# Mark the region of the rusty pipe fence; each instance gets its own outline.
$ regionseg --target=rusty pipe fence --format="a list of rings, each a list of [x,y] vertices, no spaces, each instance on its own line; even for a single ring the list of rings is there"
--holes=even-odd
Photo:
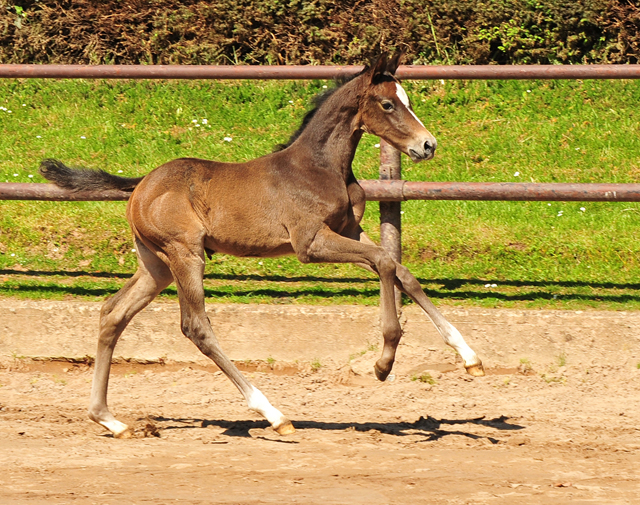
[[[381,243],[397,261],[401,262],[401,202],[408,200],[487,200],[510,201],[640,201],[640,184],[492,183],[438,182],[414,182],[401,180],[400,153],[382,140],[381,147],[380,179],[360,181],[368,201],[380,201]],[[175,79],[328,79],[355,74],[362,70],[362,66],[216,66],[182,65],[0,65],[0,78]],[[473,80],[545,79],[640,79],[640,65],[554,65],[498,66],[490,65],[468,66],[423,66],[405,65],[399,67],[396,74],[400,79],[425,80],[448,79]],[[128,193],[113,191],[72,193],[49,184],[25,183],[0,183],[0,200],[99,201],[127,200]]]

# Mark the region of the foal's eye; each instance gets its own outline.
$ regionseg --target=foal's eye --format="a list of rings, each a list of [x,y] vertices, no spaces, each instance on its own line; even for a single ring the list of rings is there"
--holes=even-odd
[[[394,106],[392,102],[390,101],[383,101],[381,105],[385,111],[390,111],[394,109]]]

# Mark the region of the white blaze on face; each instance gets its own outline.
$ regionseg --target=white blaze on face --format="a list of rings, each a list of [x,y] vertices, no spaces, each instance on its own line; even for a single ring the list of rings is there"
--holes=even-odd
[[[408,96],[405,91],[399,83],[396,83],[396,92],[398,97],[401,102],[408,110],[420,125],[424,127],[424,125],[421,121],[416,115],[411,108]]]

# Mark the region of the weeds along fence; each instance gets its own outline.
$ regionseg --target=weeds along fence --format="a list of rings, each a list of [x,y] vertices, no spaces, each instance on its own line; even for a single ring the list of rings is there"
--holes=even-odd
[[[368,201],[380,201],[381,243],[397,261],[401,262],[401,202],[408,200],[474,200],[497,201],[589,201],[640,202],[640,184],[546,183],[480,183],[458,182],[414,182],[401,180],[400,152],[381,141],[380,180],[360,180]],[[177,65],[0,65],[0,78],[169,79],[331,79],[344,75],[355,74],[363,69],[358,66],[213,66]],[[473,66],[410,66],[400,66],[396,74],[400,79],[421,80],[452,79],[467,80],[550,79],[640,79],[640,65],[598,65],[572,66],[550,65],[504,66],[485,65]],[[116,191],[88,192],[69,192],[50,184],[30,183],[0,183],[0,200],[87,201],[120,201],[128,199],[128,193]]]

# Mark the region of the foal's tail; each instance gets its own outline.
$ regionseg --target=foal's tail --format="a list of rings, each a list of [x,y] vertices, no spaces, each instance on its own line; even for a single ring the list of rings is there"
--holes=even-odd
[[[81,169],[69,168],[60,161],[53,159],[46,159],[41,162],[39,170],[40,174],[46,179],[52,182],[62,188],[76,191],[119,190],[131,192],[144,177],[133,178],[129,178],[113,175],[103,170]]]

